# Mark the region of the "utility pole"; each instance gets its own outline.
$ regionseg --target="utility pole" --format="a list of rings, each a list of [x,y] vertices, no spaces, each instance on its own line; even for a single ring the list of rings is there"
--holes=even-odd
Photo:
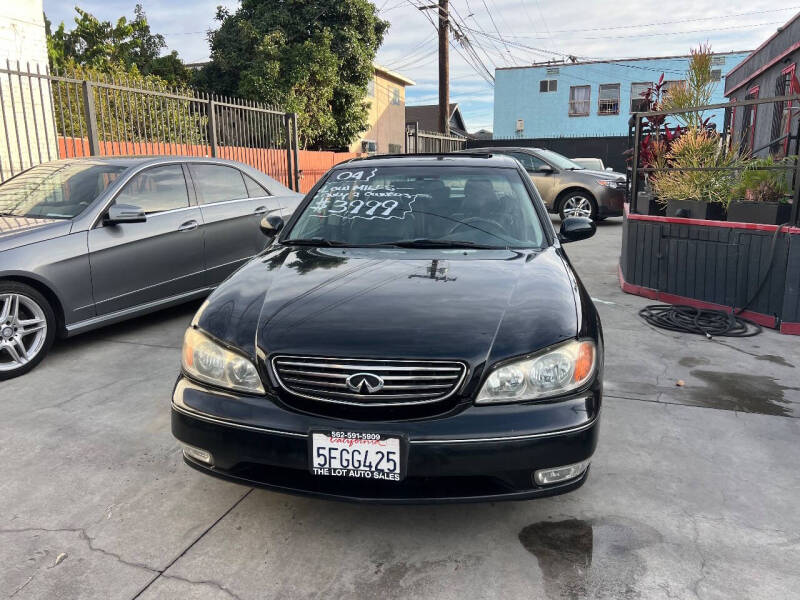
[[[439,83],[439,131],[445,135],[449,135],[450,131],[449,126],[449,8],[449,0],[438,0],[438,5],[434,4],[419,6],[419,10],[438,9],[439,71],[438,69]]]
[[[438,33],[439,37],[439,124],[440,132],[445,135],[449,135],[449,25],[449,11],[448,0],[439,0],[439,29]]]

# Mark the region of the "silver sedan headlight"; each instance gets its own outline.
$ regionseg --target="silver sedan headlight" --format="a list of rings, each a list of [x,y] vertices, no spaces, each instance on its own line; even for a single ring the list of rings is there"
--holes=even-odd
[[[507,363],[493,370],[484,383],[476,399],[476,404],[506,403],[541,399],[563,394],[579,388],[588,382],[595,372],[597,360],[597,352],[594,342],[586,340],[582,341],[572,340],[534,356]]]
[[[255,394],[265,394],[263,385],[255,365],[246,357],[221,345],[195,328],[190,327],[185,333],[182,354],[182,366],[185,373],[198,380],[229,389]]]

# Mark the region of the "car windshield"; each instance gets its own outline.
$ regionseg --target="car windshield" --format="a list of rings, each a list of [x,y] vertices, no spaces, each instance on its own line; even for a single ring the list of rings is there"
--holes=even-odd
[[[584,167],[564,156],[550,150],[538,149],[537,151],[541,157],[559,169],[568,170],[582,170]]]
[[[284,243],[304,243],[325,245],[367,246],[371,245],[437,247],[529,248],[543,246],[544,233],[530,196],[518,172],[514,169],[481,167],[370,167],[368,163],[361,163],[333,171],[307,204],[292,228],[282,238]]]
[[[121,166],[81,162],[60,162],[36,166],[12,178],[0,185],[0,215],[22,217],[71,219],[78,215],[98,197],[126,168]]]

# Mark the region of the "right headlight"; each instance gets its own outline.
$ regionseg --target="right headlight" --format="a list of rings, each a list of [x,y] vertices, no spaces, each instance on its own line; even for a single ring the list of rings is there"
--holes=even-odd
[[[184,372],[196,379],[222,387],[254,394],[264,394],[265,391],[256,367],[248,358],[223,346],[193,327],[189,327],[185,333],[182,354],[182,365]]]
[[[476,404],[504,403],[541,399],[563,394],[579,388],[588,382],[596,370],[597,352],[594,342],[586,340],[582,341],[572,340],[534,356],[507,363],[493,370],[485,381],[476,399]]]

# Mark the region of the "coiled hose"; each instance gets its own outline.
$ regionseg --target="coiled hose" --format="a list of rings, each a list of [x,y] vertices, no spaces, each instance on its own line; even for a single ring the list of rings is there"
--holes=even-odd
[[[786,223],[778,226],[772,238],[770,253],[771,258],[769,267],[762,277],[755,291],[740,309],[731,309],[730,313],[721,310],[701,309],[685,305],[648,305],[639,311],[639,315],[652,326],[673,331],[705,335],[709,340],[713,337],[749,337],[759,334],[762,330],[761,326],[738,315],[749,307],[761,291],[766,283],[775,261],[776,243],[781,230],[790,224]]]

